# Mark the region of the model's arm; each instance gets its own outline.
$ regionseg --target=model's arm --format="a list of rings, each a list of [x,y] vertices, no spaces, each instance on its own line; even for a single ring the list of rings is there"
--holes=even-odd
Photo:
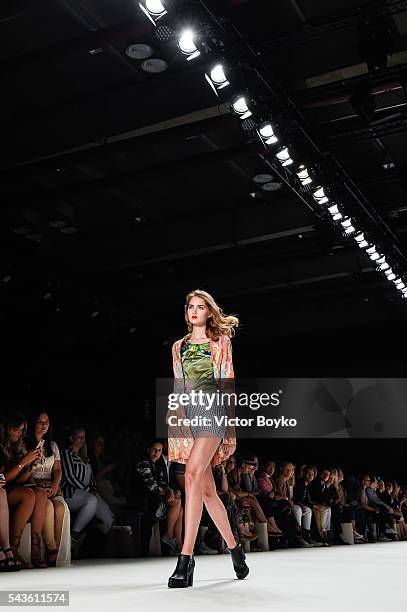
[[[232,355],[232,345],[229,337],[225,336],[222,354],[222,358],[220,370],[221,382],[221,388],[223,393],[229,394],[230,400],[227,401],[226,406],[228,419],[232,419],[235,418],[235,405],[234,396],[235,392],[234,377],[234,371]],[[229,446],[229,456],[233,453],[236,448],[236,435],[234,426],[228,424],[225,432],[224,445]]]

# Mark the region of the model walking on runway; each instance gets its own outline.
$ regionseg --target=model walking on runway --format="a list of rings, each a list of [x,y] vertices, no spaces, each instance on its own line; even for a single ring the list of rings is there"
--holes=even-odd
[[[239,579],[245,578],[249,573],[241,543],[237,544],[231,529],[225,507],[217,494],[212,471],[212,467],[232,455],[236,447],[235,430],[219,417],[227,417],[228,412],[216,391],[231,392],[234,376],[231,341],[239,322],[237,316],[226,316],[210,294],[202,290],[196,290],[186,295],[185,318],[189,333],[174,343],[172,349],[174,376],[174,393],[189,393],[194,390],[203,392],[198,402],[188,401],[187,407],[179,403],[175,413],[170,411],[169,416],[175,416],[184,423],[176,428],[170,425],[168,438],[169,460],[185,464],[185,529],[183,545],[176,567],[168,582],[169,588],[192,587],[195,563],[193,551],[204,503],[211,517],[226,543],[231,556],[236,574]]]

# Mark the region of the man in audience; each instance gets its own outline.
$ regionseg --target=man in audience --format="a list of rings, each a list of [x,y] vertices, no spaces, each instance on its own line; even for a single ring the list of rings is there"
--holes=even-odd
[[[387,541],[393,538],[397,533],[394,528],[393,508],[385,503],[378,495],[376,492],[378,482],[376,478],[372,477],[370,481],[370,485],[366,487],[365,491],[369,506],[378,509],[379,541]]]
[[[298,523],[302,528],[303,539],[314,547],[323,546],[323,543],[312,539],[311,534],[312,509],[313,505],[310,496],[309,488],[315,476],[315,471],[314,467],[310,465],[305,465],[302,470],[303,476],[295,481],[293,495],[293,508],[294,514]]]
[[[328,503],[328,490],[329,486],[330,470],[326,468],[323,468],[319,476],[314,478],[310,486],[310,497],[313,504],[312,507],[316,523],[324,545],[329,546],[331,523],[331,509]]]

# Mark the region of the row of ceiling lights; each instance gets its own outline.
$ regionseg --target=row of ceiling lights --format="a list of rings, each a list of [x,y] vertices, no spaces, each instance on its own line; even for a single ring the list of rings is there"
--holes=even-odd
[[[323,210],[328,212],[332,222],[346,238],[353,238],[358,246],[364,251],[375,264],[379,272],[384,274],[387,281],[392,282],[403,298],[407,298],[407,289],[404,276],[393,266],[381,247],[371,240],[358,222],[347,214],[342,203],[338,201],[328,187],[321,185],[314,171],[298,161],[291,148],[283,144],[276,125],[270,120],[265,120],[256,115],[256,103],[247,92],[240,92],[233,95],[230,105],[233,113],[241,120],[251,119],[255,121],[257,135],[265,148],[271,150],[282,167],[295,174],[300,184],[310,192],[314,200]],[[205,74],[205,79],[218,97],[220,92],[231,85],[231,78],[228,72],[232,71],[221,58],[214,62]],[[191,28],[181,32],[178,38],[178,47],[188,62],[200,57],[203,46],[202,37],[196,36]],[[143,0],[139,4],[143,12],[155,26],[167,13],[167,2],[159,0]]]

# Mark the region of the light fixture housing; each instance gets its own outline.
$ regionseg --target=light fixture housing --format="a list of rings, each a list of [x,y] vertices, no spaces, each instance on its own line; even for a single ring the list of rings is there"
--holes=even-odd
[[[220,62],[216,64],[205,74],[205,78],[217,96],[219,95],[218,92],[219,91],[230,85],[228,78],[225,73],[224,64]]]
[[[275,134],[274,127],[270,121],[266,121],[258,125],[257,132],[261,141],[265,145],[269,145],[269,146],[278,142],[278,138]]]
[[[182,53],[182,54],[186,56],[187,61],[193,60],[200,55],[200,52],[195,44],[194,39],[196,36],[191,29],[187,29],[182,32],[178,42],[178,46]]]
[[[167,9],[166,11],[165,4],[159,0],[144,0],[139,2],[139,5],[141,9],[151,22],[155,25],[163,16],[167,14]]]
[[[314,198],[317,203],[322,205],[328,203],[329,199],[325,192],[325,188],[322,186],[318,186],[313,192],[313,194],[312,194]]]
[[[294,163],[290,153],[288,149],[288,147],[283,147],[277,152],[276,156],[280,163],[285,167]]]
[[[310,184],[314,181],[313,180],[309,174],[309,172],[307,168],[303,165],[304,164],[300,165],[297,172],[296,173],[302,185],[305,186]]]
[[[332,204],[327,208],[331,215],[333,221],[339,221],[344,218],[337,204]]]
[[[231,108],[234,113],[239,116],[241,120],[247,119],[248,117],[252,116],[252,112],[249,108],[247,101],[247,96],[243,94],[237,94],[232,100],[231,104]]]

